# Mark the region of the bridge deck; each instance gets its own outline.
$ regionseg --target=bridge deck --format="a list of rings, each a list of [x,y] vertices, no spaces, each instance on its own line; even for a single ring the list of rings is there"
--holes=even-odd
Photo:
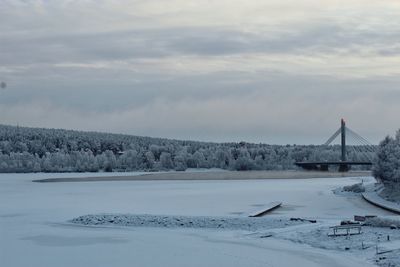
[[[371,166],[373,162],[366,162],[346,161],[321,161],[319,162],[296,162],[295,164],[300,167],[306,170],[312,170],[329,171],[329,166],[339,166],[339,172],[345,172],[349,171],[351,165],[358,165]]]

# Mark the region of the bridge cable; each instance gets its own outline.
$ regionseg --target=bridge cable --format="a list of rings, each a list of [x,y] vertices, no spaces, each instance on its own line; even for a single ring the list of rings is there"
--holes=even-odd
[[[346,126],[346,130],[361,140],[367,145],[369,146],[373,146],[368,140],[358,134],[349,128],[347,127]]]
[[[372,156],[370,151],[365,151],[366,149],[367,148],[363,145],[360,146],[359,143],[359,141],[352,136],[349,136],[350,139],[354,140],[354,141],[356,145],[349,145],[350,148],[354,150],[352,151],[356,151],[357,156],[361,158],[362,159],[369,161],[372,161],[373,156]]]
[[[341,132],[341,128],[339,128],[324,144],[324,146],[328,146],[338,137]]]
[[[349,139],[350,139],[355,142],[356,145],[351,148],[353,148],[360,153],[357,154],[361,155],[360,154],[366,158],[370,161],[373,161],[373,157],[375,156],[371,155],[371,154],[375,153],[375,150],[372,145],[366,145],[364,140],[361,140],[358,136],[353,134],[350,134],[348,135]]]
[[[360,145],[361,143],[362,145],[370,148],[374,151],[376,150],[376,146],[372,145],[369,141],[359,135],[350,129],[346,127],[347,132],[352,136],[359,141]]]
[[[356,140],[353,137],[353,136],[348,135],[348,139],[350,142],[347,142],[347,147],[352,150],[352,151],[355,155],[356,156],[358,157],[356,158],[360,158],[360,156],[361,152],[357,145],[357,144]],[[351,144],[351,145],[348,143],[352,142],[350,143],[355,143],[356,145]]]
[[[372,153],[376,153],[376,148],[374,146],[366,144],[363,140],[359,139],[357,136],[349,135],[349,137],[351,137],[356,141],[358,145],[362,147],[367,151]]]
[[[355,158],[352,160],[356,161],[360,161],[364,160],[369,161],[369,160],[368,156],[361,151],[359,150],[361,149],[356,146],[349,146],[350,148],[354,154]]]

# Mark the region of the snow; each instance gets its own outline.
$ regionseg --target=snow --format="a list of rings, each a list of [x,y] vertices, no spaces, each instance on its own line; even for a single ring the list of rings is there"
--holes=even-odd
[[[389,243],[400,241],[400,231],[387,228],[381,228],[366,226],[362,226],[362,234],[349,236],[328,236],[333,231],[329,228],[329,224],[324,223],[316,227],[311,227],[303,228],[302,231],[287,231],[279,235],[282,236],[280,237],[300,243],[305,243],[317,248],[321,248],[333,250],[346,250],[346,248],[350,250],[362,250],[366,247],[370,247],[374,249],[376,244]],[[390,236],[390,242],[387,241],[387,236]]]
[[[32,183],[30,180],[59,177],[87,177],[91,174],[40,174],[0,174],[0,266],[14,267],[79,266],[291,266],[370,266],[365,257],[356,257],[350,253],[313,247],[309,244],[296,243],[285,234],[300,228],[306,231],[327,225],[332,225],[343,219],[350,219],[354,214],[383,216],[391,214],[367,203],[360,198],[334,195],[332,189],[360,182],[362,178],[352,178],[218,181],[158,181],[67,183]],[[177,218],[183,218],[187,222],[206,218],[208,223],[215,218],[229,222],[256,220],[267,227],[243,228],[226,226],[223,231],[217,227],[129,227],[114,225],[83,226],[72,224],[71,220],[88,214],[131,215],[143,219],[167,217],[169,222]],[[246,218],[249,212],[260,206],[278,200],[283,202],[283,206],[264,218]],[[289,217],[318,218],[318,224],[288,222]],[[259,238],[268,233],[274,234],[271,238]],[[120,173],[115,175],[135,175],[132,173]],[[100,175],[110,176],[109,172]],[[363,178],[370,181],[374,178]]]

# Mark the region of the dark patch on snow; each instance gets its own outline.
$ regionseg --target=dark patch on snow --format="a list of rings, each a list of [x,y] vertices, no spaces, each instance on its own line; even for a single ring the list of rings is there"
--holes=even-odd
[[[81,216],[70,221],[76,224],[96,226],[100,225],[109,226],[121,226],[144,227],[180,228],[199,228],[214,229],[237,230],[245,230],[254,231],[264,229],[282,228],[288,226],[301,224],[306,222],[291,221],[286,218],[259,218],[237,217],[218,217],[196,216],[172,216],[150,215],[123,215],[104,214],[100,215],[89,215]]]

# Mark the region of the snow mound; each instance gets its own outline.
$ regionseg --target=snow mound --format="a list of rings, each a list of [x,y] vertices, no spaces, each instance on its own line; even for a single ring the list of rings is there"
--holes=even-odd
[[[121,226],[144,227],[180,228],[198,228],[215,229],[238,230],[245,230],[254,231],[264,229],[282,228],[295,225],[304,224],[304,222],[292,221],[286,218],[258,218],[236,217],[217,217],[195,216],[173,216],[151,215],[110,214],[102,214],[98,215],[86,215],[75,218],[69,222],[76,224],[95,226],[101,225],[108,226]]]
[[[333,190],[333,193],[339,196],[350,197],[358,197],[364,192],[369,190],[369,185],[365,185],[362,183],[359,183],[355,184],[342,187],[337,188]]]
[[[400,220],[398,219],[386,218],[378,217],[374,217],[372,218],[367,218],[365,224],[369,226],[376,227],[385,227],[400,228]]]
[[[358,183],[353,185],[348,186],[344,186],[343,189],[343,191],[348,192],[358,193],[362,193],[365,192],[365,188],[363,184],[362,183]]]

